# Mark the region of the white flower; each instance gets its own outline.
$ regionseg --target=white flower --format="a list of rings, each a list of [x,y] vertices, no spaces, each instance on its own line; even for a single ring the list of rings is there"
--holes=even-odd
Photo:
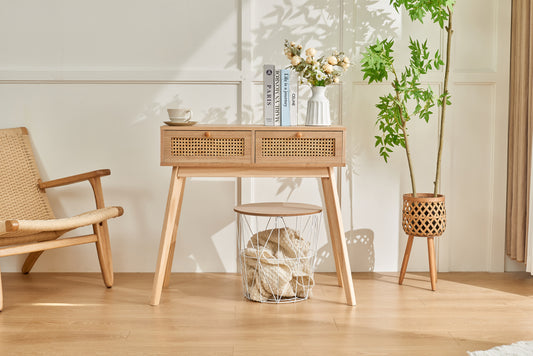
[[[324,72],[318,71],[316,74],[316,79],[318,80],[322,80],[326,79],[326,74],[322,73]]]
[[[338,77],[334,77],[333,80],[334,83],[339,83],[339,78]]]
[[[320,66],[318,62],[314,61],[313,63],[312,70],[314,71],[318,71],[320,70]]]
[[[306,59],[306,63],[311,64],[313,63],[313,58],[308,56]]]
[[[305,53],[306,53],[307,56],[313,57],[316,53],[316,49],[312,48],[308,48]]]
[[[328,59],[328,63],[331,65],[336,65],[338,62],[337,58],[334,56],[330,56]]]
[[[329,64],[324,64],[322,68],[324,72],[328,74],[332,73],[333,69],[333,67]]]
[[[300,57],[296,55],[291,58],[291,63],[293,66],[297,66],[302,61],[301,57]]]

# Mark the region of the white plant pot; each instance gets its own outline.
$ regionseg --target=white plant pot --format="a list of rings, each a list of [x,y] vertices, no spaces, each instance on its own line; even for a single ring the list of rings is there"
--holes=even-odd
[[[327,126],[331,125],[330,110],[329,101],[325,95],[326,87],[318,86],[311,86],[312,95],[307,104],[307,111],[305,125],[308,126]]]

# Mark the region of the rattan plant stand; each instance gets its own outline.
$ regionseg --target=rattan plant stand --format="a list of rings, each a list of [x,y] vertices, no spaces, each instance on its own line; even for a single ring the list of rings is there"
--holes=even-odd
[[[434,238],[440,236],[444,233],[446,226],[446,219],[445,198],[442,194],[435,197],[432,193],[418,193],[416,198],[411,194],[403,194],[402,225],[404,231],[408,236],[408,240],[405,251],[399,278],[399,285],[403,284],[413,242],[415,236],[427,238],[431,288],[434,292],[436,289],[437,273],[435,253]]]

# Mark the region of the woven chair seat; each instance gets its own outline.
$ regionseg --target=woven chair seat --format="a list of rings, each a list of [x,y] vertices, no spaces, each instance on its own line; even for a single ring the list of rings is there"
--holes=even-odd
[[[122,208],[118,207],[105,207],[107,208],[97,209],[68,218],[64,218],[41,220],[17,220],[18,224],[18,231],[6,232],[5,221],[0,220],[0,239],[9,237],[22,236],[44,232],[59,232],[61,234],[79,227],[95,224],[121,215]]]

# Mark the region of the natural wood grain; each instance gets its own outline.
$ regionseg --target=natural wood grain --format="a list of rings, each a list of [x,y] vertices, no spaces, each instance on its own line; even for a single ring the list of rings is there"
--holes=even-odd
[[[334,171],[332,167],[328,167],[329,174],[329,178],[322,178],[322,184],[325,202],[327,209],[327,216],[333,248],[337,251],[333,253],[336,257],[336,267],[338,273],[340,267],[340,273],[342,277],[342,285],[344,289],[346,297],[346,303],[352,306],[356,305],[354,286],[351,276],[351,270],[344,231],[340,206],[335,180]]]
[[[98,170],[89,172],[75,175],[58,179],[43,182],[39,182],[39,188],[42,189],[67,185],[88,180],[92,178],[100,177],[110,175],[111,173],[109,169],[102,169]]]
[[[49,241],[33,243],[15,246],[5,247],[0,249],[0,257],[13,256],[11,255],[23,254],[37,251],[41,251],[58,248],[77,245],[82,244],[94,242],[97,240],[96,235],[93,234],[91,235],[80,236]]]
[[[101,222],[93,225],[93,230],[97,237],[97,241],[95,242],[103,279],[105,285],[109,288],[113,285],[114,278],[113,273],[112,255],[109,237],[109,233],[107,219]],[[103,192],[100,177],[91,177],[89,181],[93,189],[96,206],[99,209],[105,207]],[[120,215],[124,214],[122,209]]]
[[[256,216],[295,216],[317,214],[322,212],[322,208],[319,206],[309,204],[276,202],[264,202],[260,203],[254,203],[235,206],[234,211],[242,214]]]
[[[172,233],[172,239],[165,274],[163,287],[168,287],[169,285],[170,277],[173,261],[176,243],[177,234],[179,223],[184,192],[186,179],[184,178],[178,178],[178,183],[180,184],[179,189],[180,189],[178,201],[177,214],[175,221],[174,226]]]
[[[435,252],[434,237],[428,237],[427,240],[428,252],[429,266],[430,272],[431,288],[434,292],[436,290],[437,276],[436,259]]]
[[[180,167],[180,177],[296,177],[328,177],[328,171],[326,167],[312,167],[308,168],[296,167],[285,168],[263,167],[250,168],[242,167],[235,167],[231,168],[225,167],[219,167],[215,165],[208,167]]]
[[[414,236],[410,235],[408,238],[408,241],[405,250],[399,277],[399,285],[403,284],[403,282],[407,268],[408,263],[414,239]]]
[[[164,283],[166,271],[169,264],[169,257],[173,236],[174,228],[179,217],[178,205],[179,206],[181,199],[182,186],[185,182],[185,178],[179,178],[178,175],[179,167],[173,167],[171,177],[164,222],[162,231],[157,263],[152,290],[152,295],[150,301],[150,305],[158,305],[160,302],[162,290]]]
[[[3,272],[4,287],[8,289],[4,311],[0,314],[0,353],[4,355],[310,355],[421,355],[466,355],[466,351],[485,350],[498,345],[531,339],[533,328],[533,278],[525,273],[439,273],[439,290],[432,292],[428,290],[428,273],[407,273],[405,286],[397,285],[398,273],[354,273],[353,277],[358,286],[358,307],[350,308],[342,303],[345,297],[342,289],[337,287],[335,274],[315,274],[317,283],[309,300],[295,304],[279,305],[254,303],[243,298],[240,276],[236,274],[212,273],[172,273],[171,286],[164,295],[164,301],[157,309],[146,305],[146,299],[153,277],[152,273],[132,274],[115,273],[114,289],[100,288],[100,273],[35,273],[28,275]]]

